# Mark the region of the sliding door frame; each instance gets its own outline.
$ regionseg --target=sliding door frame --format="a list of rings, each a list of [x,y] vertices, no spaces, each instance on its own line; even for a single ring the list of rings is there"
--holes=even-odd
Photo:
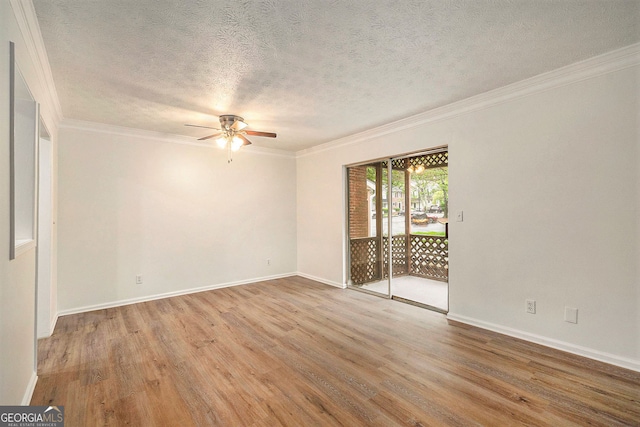
[[[384,269],[385,261],[383,257],[384,252],[383,243],[384,242],[383,233],[382,196],[382,189],[384,185],[382,163],[385,159],[367,161],[343,166],[344,221],[344,248],[345,258],[344,273],[344,287],[351,289],[355,289],[359,291],[380,297],[390,299],[391,295],[389,282],[387,282],[386,293],[374,291],[351,285],[351,247],[349,213],[349,190],[350,186],[349,179],[349,169],[360,166],[366,166],[375,167],[376,171],[375,194],[376,218],[376,240],[377,240],[375,261],[377,268],[380,273],[380,281],[384,281]],[[390,230],[391,222],[391,217],[389,216],[388,230]],[[389,197],[391,189],[387,187],[387,198]],[[370,211],[366,213],[370,216]]]
[[[432,154],[449,150],[448,144],[427,149],[355,163],[344,165],[343,170],[344,217],[343,221],[344,227],[343,240],[344,244],[343,249],[345,254],[344,277],[344,287],[388,299],[393,299],[392,287],[393,283],[393,256],[392,245],[393,231],[392,201],[393,189],[392,185],[393,161],[428,154]],[[382,171],[381,162],[387,162],[387,206],[389,214],[387,218],[387,228],[388,238],[387,243],[390,247],[387,254],[387,294],[373,291],[351,285],[351,251],[349,215],[349,168],[368,165],[376,165],[376,236],[380,243],[376,250],[384,252],[382,245],[384,241],[380,218],[382,211]],[[411,209],[410,198],[409,182],[409,178],[405,174],[405,223],[410,220],[410,213]],[[384,277],[384,261],[381,256],[376,256],[376,262],[380,262],[381,282]]]

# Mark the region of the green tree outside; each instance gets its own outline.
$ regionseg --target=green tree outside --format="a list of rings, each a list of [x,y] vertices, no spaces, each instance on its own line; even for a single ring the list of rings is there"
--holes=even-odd
[[[411,173],[412,193],[412,200],[417,198],[420,205],[425,209],[430,205],[437,204],[443,211],[444,217],[448,219],[448,167],[438,167],[434,168],[426,169],[419,173]],[[392,186],[394,190],[405,191],[405,183],[403,174],[399,173],[392,173]],[[375,183],[376,181],[376,167],[367,167],[367,179]],[[383,168],[382,173],[383,184],[387,182],[387,170]]]

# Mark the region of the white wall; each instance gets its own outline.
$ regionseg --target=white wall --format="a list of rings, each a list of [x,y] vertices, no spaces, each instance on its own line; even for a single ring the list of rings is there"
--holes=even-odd
[[[296,229],[295,158],[291,155],[258,154],[250,146],[235,154],[232,164],[227,164],[225,152],[215,147],[187,145],[146,137],[142,130],[128,135],[120,129],[88,124],[78,127],[63,126],[60,131],[59,160],[59,183],[58,306],[61,313],[117,304],[173,293],[294,273],[296,269]],[[139,274],[143,276],[143,284],[136,284],[134,277]]]
[[[344,219],[342,165],[448,144],[450,153],[450,211],[464,210],[464,223],[450,223],[450,318],[477,325],[640,370],[640,306],[638,209],[639,193],[639,70],[637,66],[599,75],[550,88],[547,79],[539,79],[545,90],[528,89],[529,96],[512,96],[505,102],[487,102],[491,96],[444,110],[440,119],[416,121],[412,126],[380,136],[361,136],[298,153],[298,271],[334,284],[343,284]],[[564,306],[579,308],[578,325],[563,322]],[[526,298],[537,299],[537,315],[525,314]],[[557,73],[565,81],[566,73]]]
[[[41,113],[54,141],[57,136],[57,117],[51,107],[50,88],[42,77],[43,69],[41,64],[36,64],[33,54],[33,33],[23,37],[23,29],[18,24],[25,22],[17,20],[10,3],[3,0],[0,4],[0,175],[0,299],[1,303],[0,308],[0,404],[4,405],[27,404],[36,379],[34,354],[35,332],[35,247],[18,255],[15,260],[9,261],[9,106],[8,98],[9,88],[9,41],[15,42],[16,61],[33,96],[41,105]]]

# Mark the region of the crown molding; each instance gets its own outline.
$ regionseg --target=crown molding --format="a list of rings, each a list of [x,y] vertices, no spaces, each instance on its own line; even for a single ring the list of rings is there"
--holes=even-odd
[[[640,42],[548,72],[496,89],[473,96],[462,100],[377,127],[296,152],[297,158],[319,153],[325,151],[344,147],[425,124],[452,118],[461,115],[488,108],[517,99],[586,80],[634,66],[640,65]]]
[[[209,148],[218,148],[209,142],[201,142],[191,137],[133,128],[124,127],[120,126],[72,119],[65,119],[59,124],[59,129],[69,129],[93,132],[123,137],[134,137],[159,142],[174,143]],[[296,153],[290,151],[261,147],[253,145],[242,149],[248,153],[294,158]]]
[[[45,91],[46,96],[44,102],[48,106],[47,110],[51,112],[56,127],[64,118],[52,74],[34,6],[31,0],[10,0],[10,4],[14,14],[19,29],[24,39],[30,57],[38,77]]]

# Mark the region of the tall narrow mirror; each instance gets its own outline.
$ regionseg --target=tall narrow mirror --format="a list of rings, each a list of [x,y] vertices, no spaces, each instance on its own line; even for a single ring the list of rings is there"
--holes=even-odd
[[[36,167],[37,125],[37,105],[15,61],[15,48],[12,42],[10,48],[10,206],[10,259],[14,259],[22,251],[35,246]]]

